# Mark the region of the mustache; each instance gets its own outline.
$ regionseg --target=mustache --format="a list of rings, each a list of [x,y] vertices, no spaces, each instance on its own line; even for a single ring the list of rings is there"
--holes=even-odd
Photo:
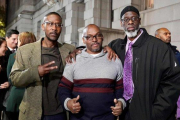
[[[101,43],[95,42],[90,45],[98,44],[99,45]]]
[[[50,32],[50,34],[54,34],[58,35],[55,31],[54,32]]]

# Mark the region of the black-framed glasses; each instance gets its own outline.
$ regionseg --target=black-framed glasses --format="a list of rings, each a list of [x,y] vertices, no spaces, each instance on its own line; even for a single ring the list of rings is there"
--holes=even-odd
[[[50,22],[51,21],[46,21],[43,23],[49,26],[49,27],[53,27],[55,24],[55,26],[60,28],[61,26],[62,28],[63,24]]]
[[[103,35],[100,33],[97,34],[93,36],[93,35],[82,36],[87,40],[90,41],[94,40],[92,39],[95,38],[99,40],[103,38]]]
[[[124,19],[121,19],[122,22],[129,23],[130,19],[132,22],[135,22],[139,20],[139,17],[135,16],[134,16],[130,18],[125,17]]]

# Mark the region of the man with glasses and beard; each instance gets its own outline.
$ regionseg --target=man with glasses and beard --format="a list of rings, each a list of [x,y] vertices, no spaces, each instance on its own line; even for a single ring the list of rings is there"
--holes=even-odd
[[[66,64],[64,71],[63,76],[59,85],[59,89],[58,91],[60,98],[61,103],[64,104],[64,108],[70,112],[70,120],[115,120],[117,116],[121,114],[124,106],[125,108],[125,102],[122,98],[123,92],[122,73],[123,73],[121,61],[118,58],[114,61],[108,61],[107,54],[103,52],[102,48],[103,36],[100,31],[99,27],[93,24],[89,24],[83,31],[83,37],[82,35],[83,42],[86,46],[86,48],[82,50],[81,54],[77,55],[76,61],[71,64]]]
[[[175,58],[174,53],[170,50],[168,46],[160,40],[148,34],[144,28],[139,28],[140,23],[141,25],[141,20],[139,12],[135,7],[131,6],[126,6],[122,11],[120,17],[121,21],[121,25],[126,33],[126,36],[123,41],[122,39],[117,39],[108,44],[117,54],[121,60],[124,66],[123,79],[124,91],[123,96],[126,101],[127,106],[123,112],[122,119],[129,120],[175,120],[175,116],[172,112],[176,106],[176,103],[179,95],[180,89],[180,69],[178,65],[177,66],[178,62]]]
[[[60,102],[58,99],[57,91],[59,82],[62,75],[65,64],[65,58],[69,53],[75,49],[75,47],[68,44],[62,44],[58,43],[58,39],[60,35],[62,28],[62,18],[58,13],[54,12],[50,12],[45,16],[43,20],[42,29],[45,33],[45,37],[36,42],[22,46],[22,47],[18,48],[16,55],[16,60],[12,68],[10,76],[13,85],[17,87],[22,87],[26,88],[25,91],[24,96],[19,108],[20,109],[19,120],[67,120],[66,116],[66,112],[64,111]]]

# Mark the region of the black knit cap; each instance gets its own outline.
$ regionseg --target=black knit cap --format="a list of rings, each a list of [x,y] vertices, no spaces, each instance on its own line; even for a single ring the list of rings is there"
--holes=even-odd
[[[120,17],[121,19],[123,15],[127,12],[131,11],[137,13],[138,17],[139,16],[139,12],[138,9],[132,6],[128,6],[124,8],[121,13]]]

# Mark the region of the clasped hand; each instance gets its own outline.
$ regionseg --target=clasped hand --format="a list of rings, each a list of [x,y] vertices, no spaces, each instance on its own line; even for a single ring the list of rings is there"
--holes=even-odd
[[[10,84],[9,82],[4,82],[4,83],[0,85],[0,89],[4,89],[9,88]]]

